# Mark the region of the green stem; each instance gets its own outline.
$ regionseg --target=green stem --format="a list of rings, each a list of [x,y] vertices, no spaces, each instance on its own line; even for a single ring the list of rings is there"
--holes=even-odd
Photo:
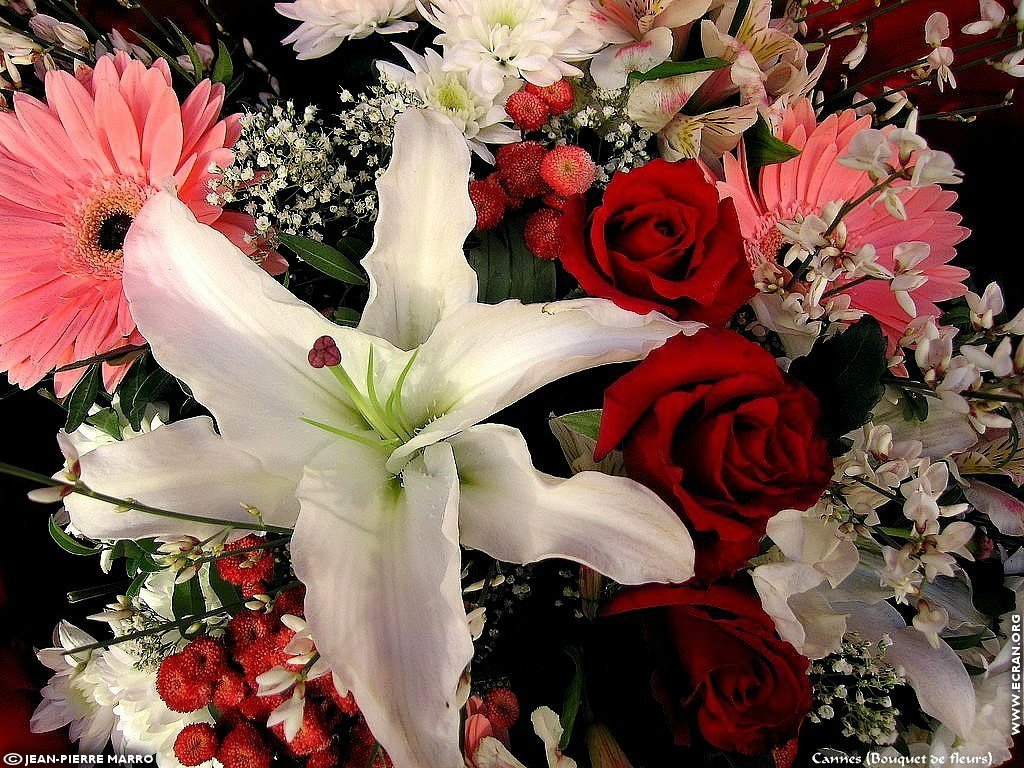
[[[128,499],[122,499],[94,491],[80,482],[76,483],[57,480],[51,477],[20,468],[0,461],[0,473],[37,483],[47,487],[65,487],[69,493],[81,495],[119,507],[167,518],[208,525],[219,525],[242,530],[261,530],[290,535],[292,530],[285,528],[212,518],[170,511],[147,505]]]
[[[894,501],[899,501],[901,497],[890,491],[862,478],[857,476],[852,476],[852,479],[870,489]]]

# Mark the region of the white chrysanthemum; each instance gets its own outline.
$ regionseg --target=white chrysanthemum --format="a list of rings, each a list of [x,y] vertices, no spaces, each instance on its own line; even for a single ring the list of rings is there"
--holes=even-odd
[[[71,739],[79,742],[80,751],[85,754],[101,753],[109,739],[115,722],[113,699],[102,662],[103,651],[86,652],[65,656],[64,651],[94,643],[94,638],[66,621],[62,621],[54,631],[54,647],[41,650],[37,653],[40,662],[56,673],[42,690],[43,699],[33,714],[30,723],[32,731],[37,733],[51,731],[68,725]]]
[[[287,3],[276,3],[275,8],[281,15],[301,22],[300,26],[282,41],[286,44],[292,44],[300,60],[322,57],[332,52],[345,40],[364,38],[374,33],[389,34],[401,33],[415,28],[417,23],[401,20],[416,10],[415,0],[297,0]]]
[[[159,696],[156,689],[156,669],[139,668],[137,658],[121,646],[112,646],[104,653],[103,664],[116,704],[113,709],[117,721],[110,738],[117,754],[155,754],[158,768],[183,768],[173,753],[174,741],[182,729],[189,724],[200,722],[214,723],[214,719],[206,708],[190,713],[179,713],[170,710]]]
[[[422,9],[425,18],[442,31],[434,42],[443,46],[446,69],[467,69],[475,89],[486,92],[499,90],[507,76],[519,76],[538,86],[549,86],[564,76],[580,76],[583,72],[570,63],[589,59],[603,43],[578,27],[575,17],[569,12],[570,0],[433,0],[431,10]]]
[[[493,157],[485,144],[504,144],[517,141],[521,134],[505,123],[509,118],[503,106],[512,92],[518,89],[520,82],[514,79],[504,80],[498,91],[481,91],[473,88],[467,71],[445,71],[443,58],[435,51],[428,49],[422,57],[404,46],[395,44],[412,69],[408,71],[390,62],[378,61],[378,66],[383,75],[395,83],[403,84],[419,95],[427,107],[448,116],[463,133],[473,151],[489,162],[493,162]]]

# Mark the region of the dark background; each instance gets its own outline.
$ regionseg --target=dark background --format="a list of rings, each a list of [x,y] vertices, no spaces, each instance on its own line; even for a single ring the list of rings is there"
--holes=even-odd
[[[957,208],[974,234],[961,247],[958,263],[973,270],[974,288],[983,288],[991,279],[1001,282],[1011,313],[1024,305],[1024,285],[1021,280],[1021,229],[1024,222],[1019,181],[1024,173],[1024,158],[1020,151],[1024,110],[1017,108],[981,115],[976,123],[967,125],[932,121],[921,126],[933,146],[951,151],[965,175]],[[32,648],[48,646],[54,625],[63,617],[85,626],[83,617],[99,610],[103,600],[68,606],[65,592],[106,583],[96,558],[78,558],[65,553],[48,538],[47,518],[54,508],[28,502],[25,496],[31,484],[0,476],[0,688],[0,705],[4,704],[3,682],[11,683],[11,670],[3,664],[3,652],[28,659]],[[59,407],[28,391],[0,399],[0,460],[49,475],[63,463],[54,438],[65,414]],[[270,70],[280,73],[285,92],[303,104],[302,95],[332,93],[339,72],[363,59],[358,43],[325,62],[296,64],[290,53],[272,43],[280,37],[280,27],[261,26],[250,31]],[[530,440],[541,452],[553,452],[554,445],[542,421],[550,410],[573,410],[592,405],[572,397],[573,387],[562,386],[539,394],[536,401],[524,403],[516,412],[532,422],[525,425]],[[12,725],[0,706],[0,736]],[[45,682],[48,672],[40,667],[34,672],[37,683]]]

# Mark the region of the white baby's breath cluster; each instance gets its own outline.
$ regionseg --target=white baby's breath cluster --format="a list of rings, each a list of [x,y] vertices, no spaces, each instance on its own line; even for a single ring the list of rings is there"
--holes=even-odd
[[[626,111],[628,89],[607,90],[595,87],[589,78],[580,82],[579,87],[583,93],[583,98],[578,98],[576,105],[563,115],[552,117],[546,129],[548,137],[553,142],[565,141],[569,143],[577,143],[580,131],[592,131],[605,142],[603,149],[610,154],[598,159],[598,186],[605,186],[616,171],[628,171],[643,165],[653,159],[650,150],[653,133],[640,126],[629,117]]]
[[[895,667],[886,662],[886,651],[890,643],[884,636],[878,643],[872,643],[862,638],[856,633],[850,633],[844,640],[840,651],[813,663],[810,670],[813,686],[814,704],[808,719],[813,723],[836,720],[841,723],[843,736],[871,745],[893,744],[897,737],[897,711],[892,702],[890,693],[907,682]]]
[[[326,216],[341,217],[349,211],[337,202],[350,196],[354,186],[346,166],[339,158],[338,146],[332,133],[317,117],[316,107],[308,106],[300,114],[291,100],[264,106],[241,116],[241,136],[235,147],[235,162],[227,168],[218,168],[208,200],[214,206],[240,202],[243,210],[256,220],[255,238],[265,240],[271,238],[274,230],[321,240]]]

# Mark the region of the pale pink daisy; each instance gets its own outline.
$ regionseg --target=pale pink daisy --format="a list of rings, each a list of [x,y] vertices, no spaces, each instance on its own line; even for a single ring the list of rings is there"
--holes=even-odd
[[[160,189],[173,184],[178,195],[200,221],[219,230],[248,255],[258,250],[245,236],[252,231],[252,218],[207,203],[212,164],[224,167],[233,161],[232,147],[240,135],[237,115],[220,120],[225,86],[203,80],[181,105],[171,85],[170,69],[162,59],[149,68],[121,53],[100,57],[94,69],[81,68],[77,75],[51,70],[45,77],[46,102],[16,92],[13,112],[0,113],[0,229],[4,240],[0,255],[0,371],[7,371],[11,382],[27,389],[55,369],[142,341],[121,286],[123,240],[136,213]],[[79,368],[55,374],[55,394],[65,396],[86,370]],[[103,364],[104,386],[112,392],[128,366]],[[284,264],[278,254],[259,255],[268,271],[280,271]]]
[[[750,184],[746,160],[724,155],[724,181],[719,183],[720,195],[734,199],[752,271],[767,262],[776,263],[783,237],[775,224],[801,216],[820,215],[826,203],[854,200],[873,186],[867,173],[838,164],[856,133],[872,124],[869,115],[858,119],[852,109],[831,115],[819,124],[809,101],[804,98],[786,110],[776,135],[802,152],[799,156],[783,163],[768,165],[760,171],[757,189]],[[967,270],[948,264],[956,255],[955,246],[969,236],[969,230],[960,226],[961,216],[949,209],[958,196],[934,184],[901,192],[900,198],[906,208],[906,221],[893,217],[883,204],[863,203],[843,219],[847,232],[847,251],[854,251],[864,244],[872,244],[878,253],[878,264],[890,270],[894,267],[894,250],[903,243],[918,242],[929,245],[929,253],[914,269],[928,280],[910,292],[919,316],[940,315],[935,303],[965,295]],[[887,280],[872,280],[853,284],[845,292],[850,298],[851,308],[871,314],[879,321],[893,348],[913,319],[900,305]]]

